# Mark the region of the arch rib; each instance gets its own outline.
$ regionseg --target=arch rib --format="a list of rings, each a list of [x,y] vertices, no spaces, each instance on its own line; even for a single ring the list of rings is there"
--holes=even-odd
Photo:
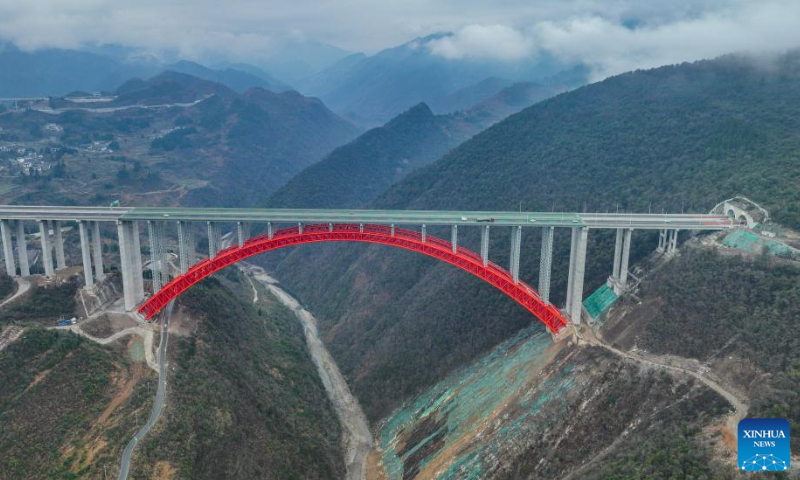
[[[481,256],[460,246],[453,247],[452,243],[426,234],[424,243],[420,232],[388,226],[369,224],[334,224],[332,228],[328,223],[304,225],[302,230],[297,226],[247,239],[242,246],[237,243],[217,253],[213,259],[203,260],[167,284],[146,301],[138,310],[149,320],[171,301],[193,285],[222,269],[247,258],[266,252],[290,246],[312,243],[334,241],[349,241],[382,244],[417,252],[443,261],[475,275],[503,292],[525,308],[545,324],[550,331],[557,332],[567,324],[558,309],[543,300],[535,290],[524,282],[515,283],[508,271],[491,262],[484,266]]]

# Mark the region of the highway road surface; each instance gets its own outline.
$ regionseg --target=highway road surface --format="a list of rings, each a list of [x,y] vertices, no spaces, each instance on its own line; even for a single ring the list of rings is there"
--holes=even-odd
[[[164,310],[160,340],[158,360],[159,364],[159,376],[157,392],[150,416],[147,422],[134,436],[125,448],[121,459],[118,480],[127,480],[129,474],[131,459],[135,449],[139,442],[153,427],[158,420],[162,412],[164,405],[166,393],[166,380],[167,376],[166,365],[168,337],[168,326],[174,303],[175,302],[171,302]]]

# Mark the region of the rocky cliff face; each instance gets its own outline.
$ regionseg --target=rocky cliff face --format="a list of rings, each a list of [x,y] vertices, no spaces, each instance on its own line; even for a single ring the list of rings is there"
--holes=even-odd
[[[578,479],[599,472],[618,457],[635,450],[634,445],[660,431],[672,431],[671,425],[704,425],[708,418],[728,410],[728,404],[714,392],[688,377],[678,377],[623,359],[600,347],[553,344],[547,335],[532,327],[524,330],[469,366],[453,373],[387,418],[380,426],[379,447],[370,458],[369,473],[373,479],[491,479],[558,478],[575,474]],[[690,437],[686,442],[696,446],[697,456],[705,455],[705,449]],[[678,454],[679,447],[661,446],[667,454]]]

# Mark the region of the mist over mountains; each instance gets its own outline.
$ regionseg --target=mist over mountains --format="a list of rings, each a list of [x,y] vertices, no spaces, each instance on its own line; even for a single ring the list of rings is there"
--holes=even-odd
[[[310,42],[288,44],[260,65],[212,58],[208,65],[180,58],[169,52],[156,55],[140,50],[115,45],[76,50],[46,49],[27,52],[7,43],[0,46],[0,64],[6,66],[0,74],[0,98],[62,96],[72,92],[112,91],[131,78],[147,79],[168,70],[184,73],[206,80],[220,83],[240,93],[256,86],[276,93],[294,89],[307,96],[318,97],[331,109],[351,122],[365,128],[379,126],[420,102],[426,102],[436,114],[451,113],[469,108],[497,94],[502,90],[518,82],[535,82],[548,89],[571,88],[586,83],[589,72],[578,65],[561,62],[547,55],[512,60],[449,58],[436,52],[438,42],[452,37],[452,33],[442,33],[419,38],[368,56],[362,53],[351,53],[327,45]]]

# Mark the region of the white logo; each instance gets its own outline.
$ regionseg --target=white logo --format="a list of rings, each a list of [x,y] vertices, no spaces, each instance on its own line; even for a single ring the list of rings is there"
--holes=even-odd
[[[768,455],[756,455],[747,460],[746,459],[740,467],[743,471],[782,471],[787,470],[788,467],[784,461],[770,454]]]

